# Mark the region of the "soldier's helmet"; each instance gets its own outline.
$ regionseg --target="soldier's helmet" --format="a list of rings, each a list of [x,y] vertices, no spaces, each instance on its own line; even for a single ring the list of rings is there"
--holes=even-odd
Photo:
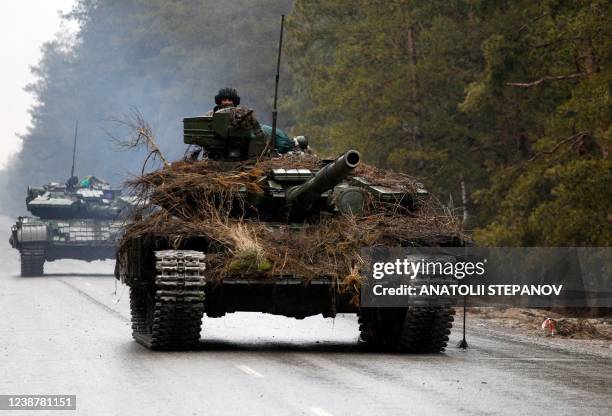
[[[220,106],[223,99],[231,99],[234,104],[234,106],[238,106],[240,103],[240,97],[236,89],[232,88],[221,88],[215,97],[215,105]]]

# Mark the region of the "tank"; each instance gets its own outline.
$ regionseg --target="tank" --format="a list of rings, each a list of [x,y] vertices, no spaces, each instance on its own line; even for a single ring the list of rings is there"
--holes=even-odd
[[[123,223],[121,217],[131,205],[131,198],[121,195],[121,190],[111,188],[108,183],[93,176],[86,177],[79,181],[77,177],[73,176],[65,183],[52,182],[40,187],[27,187],[26,208],[34,216],[21,216],[12,227],[9,241],[12,247],[19,250],[21,259],[21,276],[43,276],[45,262],[61,259],[76,259],[88,261],[114,258]]]
[[[116,278],[129,286],[133,339],[149,348],[180,350],[194,348],[199,343],[203,316],[212,318],[239,311],[263,312],[297,318],[321,314],[327,318],[342,312],[358,314],[362,342],[375,348],[403,352],[441,352],[446,347],[454,313],[451,305],[396,308],[366,308],[359,305],[358,246],[365,244],[430,245],[461,245],[455,229],[440,227],[425,230],[426,238],[403,237],[392,232],[399,214],[407,221],[419,216],[429,195],[420,183],[396,187],[384,177],[404,177],[396,174],[365,166],[358,151],[350,149],[331,161],[311,155],[304,136],[294,139],[295,147],[287,153],[247,158],[251,132],[234,121],[245,112],[238,109],[225,109],[208,116],[184,119],[184,142],[204,148],[206,159],[193,162],[179,162],[137,180],[133,185],[139,196],[151,202],[149,213],[129,223],[117,254]]]

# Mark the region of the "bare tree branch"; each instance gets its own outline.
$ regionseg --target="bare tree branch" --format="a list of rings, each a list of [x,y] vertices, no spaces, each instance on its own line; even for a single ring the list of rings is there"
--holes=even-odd
[[[542,18],[547,16],[551,13],[549,12],[545,12],[540,15],[532,19],[524,24],[518,29],[518,33],[519,33],[528,28],[531,23],[535,23],[536,22]]]
[[[528,88],[536,86],[546,81],[553,81],[570,79],[582,77],[586,75],[585,73],[576,73],[572,74],[559,76],[547,76],[532,82],[524,83],[506,83],[506,85],[524,88]]]
[[[128,137],[124,139],[119,138],[108,132],[107,133],[111,138],[114,144],[121,149],[126,150],[130,150],[145,147],[149,152],[142,167],[143,173],[148,161],[152,158],[157,158],[162,161],[163,165],[166,167],[170,165],[163,155],[156,142],[151,128],[145,120],[142,114],[137,110],[132,110],[129,115],[122,119],[117,119],[111,120],[128,129]]]
[[[552,154],[558,150],[561,146],[569,142],[573,144],[581,140],[588,135],[588,131],[582,131],[567,138],[563,140],[558,143],[551,149],[547,151],[542,151],[537,153],[528,160],[533,161],[539,157],[543,155],[548,155]]]

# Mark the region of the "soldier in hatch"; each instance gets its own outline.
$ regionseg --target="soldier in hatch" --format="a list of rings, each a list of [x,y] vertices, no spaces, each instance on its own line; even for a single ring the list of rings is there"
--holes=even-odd
[[[221,88],[217,94],[214,99],[216,104],[214,108],[206,113],[206,116],[211,116],[212,114],[220,109],[230,107],[238,107],[240,104],[240,97],[237,92],[235,88]]]
[[[236,89],[227,87],[219,90],[215,98],[215,107],[204,115],[211,116],[219,110],[233,108],[232,112],[234,117],[234,122],[245,128],[250,128],[254,134],[249,146],[249,157],[257,157],[269,149],[271,149],[269,142],[269,137],[263,132],[260,124],[253,114],[253,110],[243,107],[239,107],[240,103],[240,97]],[[190,154],[191,160],[196,160],[201,152],[200,148]]]

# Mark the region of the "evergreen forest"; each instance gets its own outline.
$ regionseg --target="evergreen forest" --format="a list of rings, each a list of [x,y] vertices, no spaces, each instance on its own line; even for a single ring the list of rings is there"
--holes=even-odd
[[[23,147],[0,175],[3,192],[0,209],[13,214],[24,213],[25,186],[65,180],[69,174],[75,121],[80,120],[76,170],[80,176],[93,174],[118,184],[140,170],[144,155],[118,151],[108,136],[121,133],[116,120],[138,110],[151,126],[165,156],[174,160],[183,157],[182,117],[204,114],[214,105],[213,98],[219,87],[236,87],[245,106],[252,107],[260,121],[270,123],[281,13],[287,15],[279,96],[279,124],[287,133],[306,135],[317,154],[333,156],[351,147],[360,150],[366,162],[416,176],[446,205],[464,218],[466,228],[478,244],[494,246],[609,246],[612,242],[612,99],[612,2],[604,0],[397,0],[377,1],[355,0],[78,0],[73,10],[62,18],[76,22],[80,30],[73,36],[58,35],[43,46],[43,57],[33,68],[37,81],[25,88],[37,99],[31,110],[32,124],[23,138]]]

